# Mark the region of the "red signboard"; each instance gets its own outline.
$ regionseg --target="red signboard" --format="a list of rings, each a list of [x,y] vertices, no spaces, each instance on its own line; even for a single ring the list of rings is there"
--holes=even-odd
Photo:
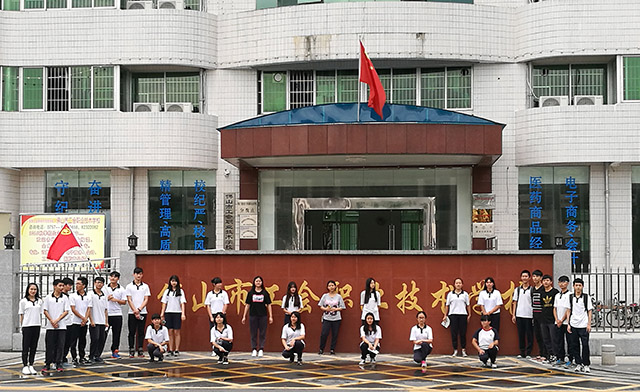
[[[149,314],[161,311],[160,297],[170,275],[178,275],[187,297],[187,320],[183,322],[181,351],[210,351],[209,334],[209,321],[204,304],[206,293],[212,289],[211,278],[220,276],[231,301],[227,313],[228,322],[234,328],[234,351],[250,351],[249,325],[241,325],[244,300],[254,277],[260,274],[273,300],[274,323],[268,326],[265,351],[282,351],[280,336],[284,317],[280,305],[289,281],[295,281],[303,300],[302,320],[306,328],[306,352],[318,352],[321,324],[321,312],[316,304],[325,291],[327,280],[339,281],[339,291],[346,303],[348,309],[342,312],[342,320],[336,352],[358,352],[360,319],[360,293],[364,288],[366,279],[371,276],[378,282],[382,305],[380,314],[383,337],[381,345],[383,352],[404,353],[410,354],[412,350],[409,333],[418,310],[424,310],[428,316],[427,322],[434,330],[434,353],[446,354],[452,352],[450,332],[440,325],[447,293],[451,290],[455,278],[460,277],[464,280],[464,290],[470,294],[473,312],[467,332],[467,350],[472,353],[471,336],[480,326],[477,298],[484,285],[484,279],[489,276],[495,279],[497,289],[502,293],[504,304],[501,311],[500,354],[517,354],[518,348],[516,328],[511,322],[512,307],[511,296],[518,284],[521,269],[539,269],[546,273],[553,272],[553,254],[528,255],[462,254],[433,255],[299,254],[272,254],[137,255],[137,265],[144,269],[144,281],[150,285],[152,295],[149,307]],[[126,271],[122,271],[124,283],[128,281]]]

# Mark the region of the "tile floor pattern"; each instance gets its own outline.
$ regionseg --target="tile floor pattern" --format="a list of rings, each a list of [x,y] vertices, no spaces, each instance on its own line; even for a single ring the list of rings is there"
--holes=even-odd
[[[109,360],[103,365],[81,367],[45,376],[24,376],[20,374],[21,366],[15,365],[0,368],[0,389],[37,389],[57,388],[72,389],[98,388],[126,390],[169,389],[173,390],[192,389],[234,388],[263,390],[267,388],[304,390],[318,388],[347,388],[377,390],[427,388],[438,390],[469,390],[492,389],[535,390],[617,390],[640,391],[640,377],[635,379],[606,372],[594,372],[590,374],[577,374],[509,357],[498,358],[499,369],[483,369],[476,358],[454,358],[447,356],[435,356],[430,359],[427,372],[423,373],[409,358],[395,355],[381,355],[376,365],[357,366],[357,355],[344,354],[336,356],[308,354],[302,367],[292,364],[273,353],[267,353],[264,358],[257,360],[244,353],[232,353],[230,365],[220,365],[206,353],[182,353],[179,359],[172,359],[159,363],[150,363],[143,359],[131,359]]]

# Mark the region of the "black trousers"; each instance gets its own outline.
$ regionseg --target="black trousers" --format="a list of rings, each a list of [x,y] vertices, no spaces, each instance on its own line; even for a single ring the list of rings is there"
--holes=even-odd
[[[573,356],[569,349],[570,347],[570,340],[571,336],[567,332],[567,325],[562,324],[559,328],[554,324],[556,330],[555,335],[554,352],[557,358],[564,361],[566,356],[568,355],[571,362],[573,360]],[[565,341],[567,349],[565,351]]]
[[[546,358],[550,358],[557,355],[554,349],[554,343],[556,339],[556,335],[557,327],[555,323],[541,323],[542,336],[545,349],[545,351],[547,354]]]
[[[257,350],[255,349],[263,350],[265,345],[268,316],[250,316],[249,320],[250,324],[250,328],[251,344],[252,350]]]
[[[108,322],[110,329],[112,333],[112,338],[111,351],[119,350],[120,344],[121,334],[123,322],[123,316],[108,316]]]
[[[479,354],[479,358],[483,363],[487,363],[487,360],[490,360],[492,364],[496,362],[497,354],[499,349],[495,346],[492,348],[484,350],[484,354]]]
[[[106,336],[105,325],[101,324],[96,324],[95,327],[89,327],[89,331],[91,339],[90,348],[89,359],[95,359],[100,358],[102,354],[106,340]]]
[[[54,329],[50,330],[47,330],[45,336],[45,343],[46,347],[45,356],[45,366],[49,367],[48,366],[53,363],[58,365],[62,365],[65,344],[67,329]]]
[[[542,333],[542,323],[538,320],[534,318],[534,329],[535,339],[538,346],[539,352],[539,356],[546,358],[548,358],[548,355],[544,341]]]
[[[367,355],[368,355],[373,359],[378,355],[369,351],[369,346],[366,342],[362,342],[360,343],[361,355],[361,359],[365,360]],[[380,345],[378,344],[375,348],[375,350],[379,351],[380,349]]]
[[[67,327],[65,331],[65,338],[63,356],[63,361],[67,363],[67,357],[70,351],[71,344],[72,338],[72,333],[71,326],[67,326]],[[69,317],[68,320],[71,320],[71,317]]]
[[[460,344],[462,349],[466,348],[467,317],[467,315],[459,315],[449,315],[452,344],[454,350],[458,350],[458,336],[460,339]]]
[[[322,320],[322,324],[320,340],[320,350],[323,351],[326,345],[327,339],[330,333],[332,335],[330,347],[330,350],[335,350],[335,348],[337,343],[339,328],[340,330],[341,320],[331,321],[326,320]]]
[[[301,340],[296,340],[298,341],[295,341],[293,346],[291,350],[283,350],[282,355],[285,358],[289,359],[289,358],[293,359],[294,354],[298,354],[298,361],[301,361],[302,355],[302,353],[304,349],[304,345]]]
[[[70,338],[71,339],[69,343],[72,359],[77,359],[79,354],[79,358],[82,359],[85,357],[85,351],[87,340],[86,338],[87,334],[87,325],[82,326],[79,324],[74,324],[68,327]]]
[[[502,313],[494,313],[490,315],[489,314],[489,319],[491,322],[491,327],[492,327],[498,332],[499,332],[500,326],[500,314]]]
[[[524,318],[516,317],[516,324],[518,333],[520,354],[523,357],[530,356],[532,351],[533,345],[533,323],[532,319],[528,318]]]
[[[229,352],[231,352],[234,343],[226,341],[222,341],[222,342],[218,344],[223,347],[226,351],[226,352],[220,350],[216,347],[215,346],[213,350],[220,360],[228,356]]]
[[[432,349],[432,347],[427,343],[422,343],[420,349],[414,350],[414,355],[413,357],[415,362],[419,364],[426,360],[427,356],[431,353]]]
[[[147,350],[150,357],[150,360],[154,361],[154,358],[159,358],[163,357],[164,353],[159,350],[161,349],[157,346],[152,344],[148,344],[147,346]]]
[[[590,366],[591,364],[590,359],[589,338],[589,334],[586,328],[571,328],[571,334],[569,334],[571,338],[570,351],[575,359],[576,364]]]
[[[143,348],[146,316],[146,314],[142,315],[142,319],[139,319],[133,314],[128,314],[128,324],[129,332],[128,336],[129,350],[134,350],[137,348],[140,352]],[[137,347],[136,344],[136,335],[137,337]]]
[[[40,326],[30,326],[28,327],[22,327],[22,358],[23,366],[33,365],[34,363],[37,347],[40,335]]]

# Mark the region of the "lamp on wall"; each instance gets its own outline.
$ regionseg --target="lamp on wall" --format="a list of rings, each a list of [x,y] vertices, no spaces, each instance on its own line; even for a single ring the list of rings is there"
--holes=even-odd
[[[133,251],[137,250],[138,242],[138,238],[132,231],[132,234],[128,237],[128,241],[129,251]]]
[[[8,234],[4,236],[4,245],[6,250],[12,250],[15,244],[15,237],[9,232]]]

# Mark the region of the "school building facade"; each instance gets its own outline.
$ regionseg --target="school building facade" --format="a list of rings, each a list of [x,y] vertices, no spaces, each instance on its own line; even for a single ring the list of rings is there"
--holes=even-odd
[[[502,251],[570,249],[577,272],[601,267],[640,269],[640,168],[640,55],[637,6],[633,0],[510,1],[506,0],[397,1],[163,0],[2,0],[0,7],[0,235],[19,232],[19,213],[104,213],[107,217],[107,255],[119,256],[133,232],[139,239],[138,250],[477,250],[492,248]],[[389,98],[382,122],[364,104],[358,120],[355,103],[362,88],[358,81],[359,36],[378,71]]]

